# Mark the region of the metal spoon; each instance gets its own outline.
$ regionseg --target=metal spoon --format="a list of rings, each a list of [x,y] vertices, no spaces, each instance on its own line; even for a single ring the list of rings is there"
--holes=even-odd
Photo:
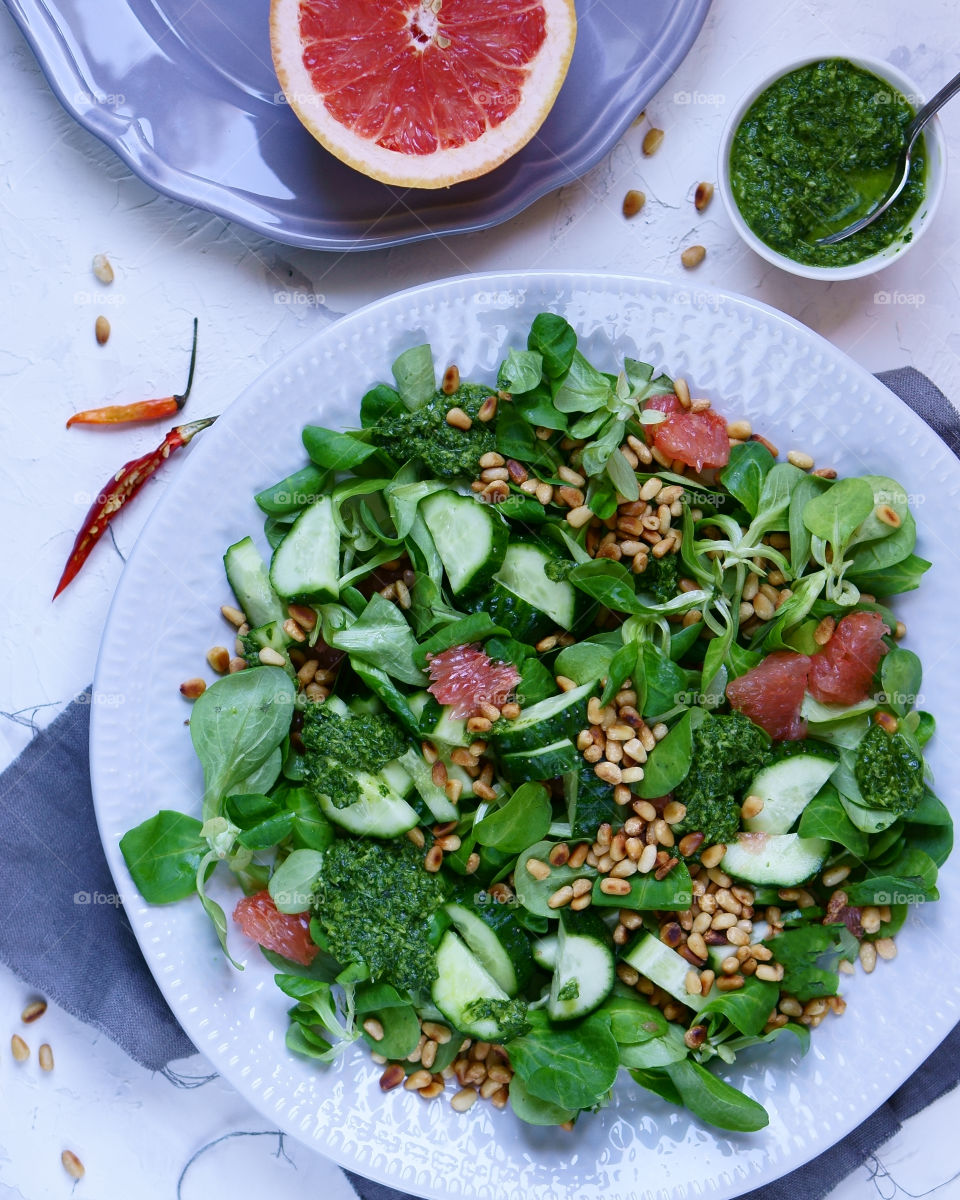
[[[907,184],[912,162],[912,153],[919,134],[933,115],[960,90],[960,73],[958,73],[921,108],[907,127],[905,133],[905,142],[900,154],[894,174],[894,181],[884,198],[872,212],[839,231],[816,240],[816,245],[831,245],[842,241],[865,228],[886,212],[899,196]]]

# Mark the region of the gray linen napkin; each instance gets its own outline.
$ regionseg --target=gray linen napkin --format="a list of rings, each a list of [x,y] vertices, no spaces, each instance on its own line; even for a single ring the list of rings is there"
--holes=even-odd
[[[143,1066],[155,1070],[196,1052],[165,1003],[143,959],[117,897],[97,833],[89,779],[88,748],[89,690],[72,703],[48,728],[38,734],[17,760],[0,776],[0,809],[7,838],[4,872],[0,874],[0,958],[27,982],[83,1021],[101,1030]],[[820,1200],[900,1129],[902,1123],[960,1082],[960,1025],[896,1093],[861,1125],[820,1157],[779,1180],[744,1196],[741,1200]],[[919,414],[960,458],[960,417],[938,387],[913,367],[878,374],[878,378]],[[345,1172],[362,1200],[404,1200],[404,1194]]]

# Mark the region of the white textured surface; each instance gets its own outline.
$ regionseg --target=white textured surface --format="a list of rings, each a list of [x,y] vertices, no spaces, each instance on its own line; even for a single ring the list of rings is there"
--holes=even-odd
[[[682,70],[647,110],[667,136],[655,159],[641,156],[642,129],[633,129],[589,177],[544,200],[506,227],[464,238],[352,258],[290,251],[156,196],[64,117],[5,12],[0,11],[0,261],[4,273],[0,349],[0,511],[4,518],[4,566],[0,574],[0,708],[7,712],[52,705],[36,714],[42,722],[90,680],[106,609],[122,564],[107,541],[54,608],[47,602],[90,496],[114,468],[157,443],[157,429],[66,433],[61,424],[71,410],[93,403],[162,393],[181,386],[191,315],[201,317],[201,356],[193,416],[220,411],[269,364],[333,317],[398,287],[467,270],[548,266],[654,273],[683,278],[692,291],[720,285],[765,299],[817,329],[872,371],[912,362],[954,396],[960,395],[956,227],[960,184],[954,171],[935,226],[907,259],[877,277],[830,287],[789,278],[742,249],[717,202],[699,219],[689,203],[696,180],[712,177],[725,108],[768,66],[806,52],[861,51],[892,60],[929,93],[959,68],[953,0],[877,0],[868,10],[813,0],[769,5],[759,0],[719,0]],[[184,1162],[202,1145],[232,1131],[270,1127],[222,1080],[186,1093],[136,1067],[105,1039],[61,1013],[50,1013],[26,1034],[35,1052],[28,1065],[0,1062],[0,1197],[66,1196],[70,1185],[59,1164],[59,1149],[71,1145],[89,1166],[77,1193],[107,1200],[171,1197]],[[274,1155],[275,1139],[222,1143],[191,1168],[182,1195],[263,1196],[347,1195],[340,1176],[323,1158],[288,1142],[296,1170]],[[930,1191],[960,1169],[955,1133],[960,1101],[955,1093],[912,1121],[880,1156],[904,1194]],[[177,469],[174,463],[116,524],[117,545],[124,554]],[[865,1167],[838,1188],[832,1200],[895,1195],[890,1178],[871,1183]],[[28,990],[6,971],[0,973],[0,1006],[12,1032]],[[89,274],[90,257],[107,249],[118,267],[118,282],[106,294]],[[628,186],[646,190],[649,206],[633,223],[623,223],[618,207]],[[884,1060],[903,1039],[900,1024],[871,1031],[875,1053]],[[708,258],[694,275],[681,271],[678,251],[695,240],[707,246]],[[29,735],[24,727],[5,719],[2,763],[12,759]],[[115,331],[107,348],[95,347],[91,327],[97,310],[110,316]],[[38,1072],[35,1051],[41,1040],[51,1040],[58,1059],[53,1077]],[[960,111],[955,106],[942,116],[955,163],[960,140]],[[917,1013],[901,1023],[908,1028],[921,1021],[931,1002],[916,988]],[[883,964],[871,983],[883,992],[887,978]],[[199,1058],[187,1069],[203,1075]],[[935,1195],[957,1195],[954,1184]]]

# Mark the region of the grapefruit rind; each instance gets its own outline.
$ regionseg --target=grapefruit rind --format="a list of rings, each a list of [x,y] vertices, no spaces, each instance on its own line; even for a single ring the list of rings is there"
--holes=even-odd
[[[300,0],[272,0],[270,22],[272,52],[278,79],[288,104],[315,139],[343,162],[369,177],[400,187],[441,188],[488,173],[522,149],[537,133],[550,111],[566,75],[574,47],[576,19],[573,0],[542,0],[547,17],[545,41],[528,69],[520,104],[508,117],[470,143],[421,155],[403,153],[382,147],[372,139],[358,135],[330,115],[303,62],[302,45],[299,34]]]

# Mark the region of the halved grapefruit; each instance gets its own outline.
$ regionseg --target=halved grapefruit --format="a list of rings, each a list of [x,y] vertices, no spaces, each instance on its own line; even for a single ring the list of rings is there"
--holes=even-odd
[[[544,123],[565,76],[575,41],[576,19],[573,0],[271,0],[271,41],[275,68],[288,103],[313,136],[342,161],[369,176],[398,186],[440,188],[486,173],[522,148]]]

